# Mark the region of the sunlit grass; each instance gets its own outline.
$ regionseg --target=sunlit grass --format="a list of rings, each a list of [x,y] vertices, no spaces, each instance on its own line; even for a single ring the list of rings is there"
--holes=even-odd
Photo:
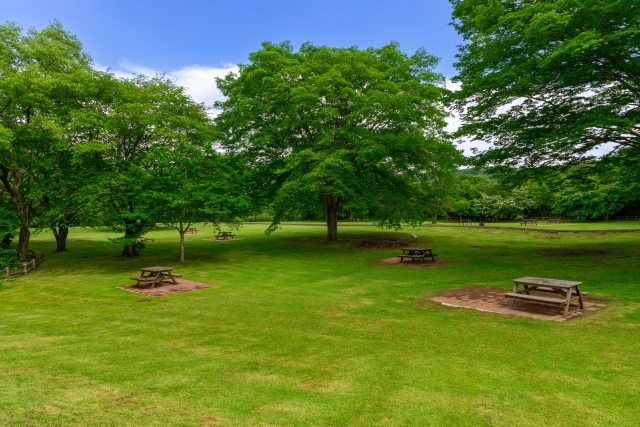
[[[370,227],[340,227],[341,242],[325,242],[325,228],[286,225],[270,237],[264,235],[265,224],[247,225],[236,234],[244,240],[217,243],[203,239],[215,236],[211,227],[201,227],[202,234],[187,236],[186,264],[178,265],[178,236],[176,230],[155,230],[147,236],[154,240],[141,258],[120,259],[119,248],[100,245],[111,234],[91,229],[72,229],[68,253],[51,253],[54,238],[48,234],[35,236],[32,248],[47,251],[45,262],[32,274],[0,283],[0,425],[183,426],[328,425],[387,426],[446,425],[515,425],[634,426],[640,424],[640,339],[640,233],[555,234],[473,227],[418,227],[396,232]],[[567,322],[540,321],[444,307],[428,301],[428,295],[436,290],[479,285],[508,289],[513,278],[526,275],[581,281],[593,297],[609,299],[606,308],[591,316]],[[408,238],[412,232],[451,265],[425,269],[373,264],[374,260],[394,256],[398,250],[368,250],[358,247],[363,236],[384,234]],[[193,292],[152,298],[119,289],[140,266],[171,265],[186,278],[218,286]],[[564,250],[583,249],[583,255],[561,255]]]

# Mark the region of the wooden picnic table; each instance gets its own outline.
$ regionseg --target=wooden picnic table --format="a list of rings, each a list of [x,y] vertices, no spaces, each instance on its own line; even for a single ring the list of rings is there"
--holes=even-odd
[[[434,263],[435,261],[435,257],[438,254],[433,254],[431,248],[406,247],[408,248],[401,248],[404,254],[400,255],[396,255],[400,258],[400,262],[403,262],[403,258],[417,259],[421,259],[421,265],[424,261],[425,257],[430,257]]]
[[[181,277],[181,275],[172,273],[173,268],[156,266],[156,267],[139,268],[142,272],[140,276],[135,277],[131,277],[132,280],[138,281],[137,286],[140,286],[141,283],[151,283],[150,288],[152,288],[158,283],[172,283],[177,285],[175,278],[177,277]]]
[[[513,291],[505,293],[505,296],[511,298],[510,307],[513,308],[514,300],[518,299],[558,304],[564,306],[564,310],[563,317],[567,317],[569,306],[572,299],[578,298],[580,309],[584,309],[583,299],[588,293],[580,291],[581,282],[532,277],[524,277],[513,280]],[[550,298],[530,295],[530,291],[558,294],[564,298]],[[519,285],[523,285],[524,289],[518,290]]]
[[[465,225],[463,224],[473,225],[473,221],[470,219],[460,219],[459,221],[459,225]]]
[[[198,232],[197,228],[188,228],[186,232],[184,233],[187,234],[197,234]]]
[[[234,239],[235,237],[235,235],[231,232],[219,232],[216,238],[216,240],[226,240],[229,238]]]
[[[520,224],[526,226],[527,224],[536,225],[537,227],[537,220],[531,219],[525,219],[521,221]]]
[[[560,223],[560,219],[548,219],[547,222],[547,224],[554,224],[554,223],[559,225]]]

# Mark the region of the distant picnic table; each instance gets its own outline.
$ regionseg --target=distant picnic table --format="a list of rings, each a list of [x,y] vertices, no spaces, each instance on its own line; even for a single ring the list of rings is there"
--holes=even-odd
[[[222,231],[224,232],[219,232],[217,236],[216,235],[216,240],[226,240],[230,238],[234,240],[235,236],[232,232],[226,232]]]
[[[403,262],[404,258],[408,258],[413,260],[417,259],[421,259],[421,264],[423,263],[425,258],[430,257],[434,263],[435,261],[435,257],[438,254],[433,254],[431,248],[406,247],[408,248],[401,248],[404,254],[396,256],[400,258],[400,262]]]
[[[580,309],[584,309],[583,297],[589,293],[580,291],[581,282],[532,277],[523,277],[513,280],[513,291],[505,293],[505,296],[511,298],[510,307],[513,308],[514,300],[518,299],[564,305],[564,310],[563,317],[567,317],[569,306],[572,299],[578,298]],[[550,298],[530,295],[531,291],[541,292],[561,295],[564,298]],[[524,289],[518,290],[519,285],[523,285]]]
[[[532,225],[536,225],[537,227],[537,220],[533,219],[525,219],[521,221],[520,224],[525,226],[528,224]]]
[[[473,225],[473,221],[470,219],[459,219],[459,225],[463,225],[467,224],[469,225]]]
[[[139,268],[142,272],[140,276],[132,277],[130,278],[137,281],[137,287],[144,283],[145,284],[151,284],[150,288],[153,288],[156,284],[161,283],[168,283],[177,284],[175,277],[180,277],[183,275],[172,273],[173,268],[156,266],[157,267],[153,267]]]
[[[184,233],[187,234],[197,234],[198,232],[197,228],[188,228],[186,232]]]
[[[551,225],[552,224],[558,224],[559,226],[560,222],[560,219],[551,219],[551,218],[547,220],[547,224]]]

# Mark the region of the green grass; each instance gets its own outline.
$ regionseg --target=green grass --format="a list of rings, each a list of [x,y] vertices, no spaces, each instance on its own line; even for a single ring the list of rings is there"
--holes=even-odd
[[[526,225],[527,229],[562,230],[640,230],[640,225],[638,221],[626,220],[597,221],[587,222],[561,222],[561,224],[547,224],[547,220],[539,220],[537,226]],[[517,221],[509,222],[486,223],[486,227],[510,227],[525,228]],[[469,225],[460,225],[453,219],[448,222],[438,221],[438,225],[443,225],[461,227],[469,227]],[[479,225],[476,222],[474,226]]]
[[[173,229],[150,232],[153,241],[140,259],[120,259],[119,249],[99,245],[110,233],[79,229],[71,230],[68,253],[47,253],[44,264],[27,276],[0,282],[0,426],[374,426],[549,426],[637,426],[640,422],[640,233],[554,234],[472,227],[424,227],[389,233],[373,227],[341,227],[342,242],[325,242],[325,228],[286,225],[270,237],[264,235],[265,224],[244,226],[237,234],[244,239],[230,242],[205,241],[214,231],[187,236],[187,263],[177,264],[178,235]],[[581,280],[590,295],[611,300],[597,314],[566,322],[542,321],[446,307],[427,301],[433,291],[477,285],[508,289],[511,279],[525,275]],[[411,231],[452,265],[425,269],[373,264],[374,260],[394,256],[398,250],[362,250],[360,237],[381,234],[407,237]],[[212,284],[218,287],[181,294],[151,298],[119,289],[141,266],[171,265],[187,279]],[[32,249],[51,251],[54,246],[51,234],[36,235]],[[584,251],[563,257],[561,249]]]

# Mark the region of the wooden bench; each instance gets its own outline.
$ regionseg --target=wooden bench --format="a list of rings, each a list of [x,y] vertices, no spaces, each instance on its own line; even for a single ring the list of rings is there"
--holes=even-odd
[[[137,285],[140,285],[140,283],[152,282],[156,280],[155,277],[151,276],[139,276],[135,277],[130,277],[131,280],[135,280],[138,282]]]
[[[234,240],[235,236],[232,232],[221,232],[216,236],[216,240],[226,240],[230,238]]]
[[[504,294],[507,297],[516,298],[526,300],[531,300],[543,302],[554,303],[561,305],[566,304],[566,301],[558,298],[552,298],[536,296],[525,294],[509,292]]]
[[[557,293],[556,291],[551,288],[541,287],[537,287],[534,289],[530,289],[530,291],[540,292],[551,293]],[[572,297],[576,296],[578,295],[576,290],[572,290]],[[590,293],[581,291],[580,293],[582,296],[586,296]]]
[[[183,276],[172,272],[173,268],[167,267],[157,267],[150,267],[140,268],[141,272],[142,272],[140,276],[131,277],[132,280],[136,280],[137,282],[136,286],[140,286],[142,284],[150,284],[152,289],[157,283],[168,283],[177,284],[175,278]]]
[[[520,222],[521,225],[526,226],[528,224],[532,225],[536,225],[537,227],[537,220],[529,219],[525,219]]]
[[[567,317],[569,306],[573,298],[578,298],[580,309],[584,309],[583,298],[587,293],[581,291],[580,286],[581,282],[570,281],[532,277],[524,277],[513,280],[513,291],[505,293],[505,297],[511,298],[509,305],[513,309],[514,300],[518,299],[557,304],[565,307],[563,317]],[[536,292],[552,293],[560,295],[562,298],[552,298],[530,295],[531,291]],[[524,289],[518,290],[519,285],[523,285]]]
[[[415,248],[413,247],[409,248],[402,248],[403,254],[401,255],[397,255],[400,259],[401,264],[405,258],[414,259],[421,259],[421,264],[423,263],[425,258],[430,257],[434,263],[436,258],[434,257],[438,255],[432,253],[432,249],[428,248]]]

